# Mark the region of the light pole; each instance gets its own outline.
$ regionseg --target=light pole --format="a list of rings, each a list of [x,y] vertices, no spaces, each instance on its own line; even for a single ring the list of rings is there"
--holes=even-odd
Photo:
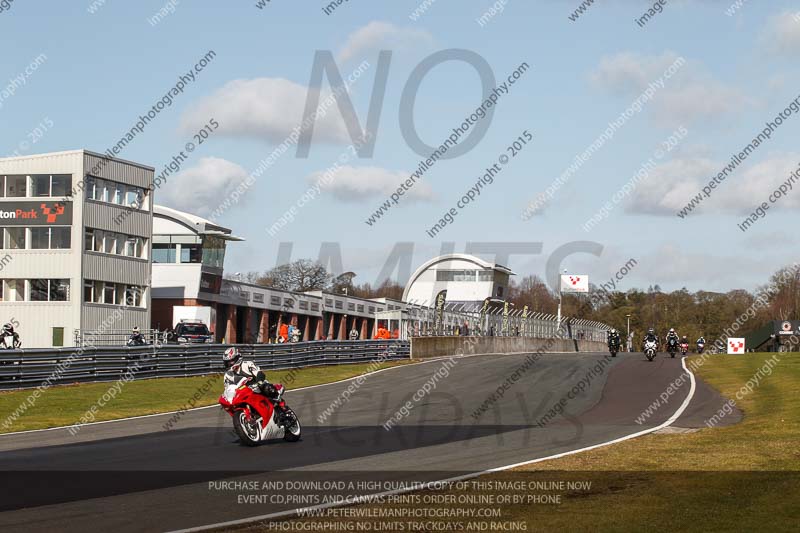
[[[626,314],[627,322],[627,339],[628,351],[630,352],[632,349],[632,345],[630,333],[630,322],[631,314]]]
[[[560,276],[558,281],[559,291],[559,299],[557,311],[557,326],[560,331],[561,325],[562,304],[561,281]],[[567,273],[567,269],[564,269],[563,273],[566,275]]]

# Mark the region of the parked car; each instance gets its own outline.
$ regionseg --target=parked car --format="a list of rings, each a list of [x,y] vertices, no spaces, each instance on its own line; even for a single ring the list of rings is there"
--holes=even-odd
[[[181,344],[212,343],[213,337],[206,324],[202,322],[192,321],[181,321],[175,328],[174,335],[170,338],[170,342]]]

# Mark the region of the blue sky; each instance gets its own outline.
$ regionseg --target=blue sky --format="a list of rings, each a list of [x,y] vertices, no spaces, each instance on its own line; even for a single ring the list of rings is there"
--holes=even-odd
[[[161,169],[211,117],[221,124],[156,194],[156,202],[209,215],[301,120],[315,50],[331,50],[344,77],[366,60],[370,66],[349,91],[362,127],[365,123],[381,48],[394,51],[372,158],[351,158],[319,196],[298,210],[296,219],[271,237],[266,231],[350,145],[335,107],[318,123],[308,159],[296,158],[293,148],[274,163],[218,221],[248,240],[228,248],[227,271],[263,270],[274,266],[280,241],[294,241],[293,257],[317,257],[321,241],[341,242],[344,269],[358,272],[357,282],[374,281],[395,242],[414,242],[413,269],[450,242],[461,252],[467,242],[542,242],[542,254],[512,256],[508,263],[519,274],[543,274],[550,252],[572,241],[595,241],[603,245],[602,255],[572,254],[562,266],[603,282],[631,257],[640,262],[620,286],[724,290],[756,287],[779,267],[796,260],[799,191],[790,192],[744,234],[736,226],[800,164],[800,116],[793,115],[686,219],[675,213],[770,121],[800,94],[797,54],[800,49],[800,26],[791,1],[745,2],[734,16],[728,16],[729,1],[672,1],[642,29],[634,21],[649,3],[621,1],[596,3],[574,22],[567,18],[580,2],[511,0],[482,27],[475,21],[497,2],[437,0],[415,21],[408,17],[421,2],[346,1],[329,16],[320,9],[328,2],[275,0],[258,10],[255,0],[227,5],[209,1],[172,1],[173,10],[153,26],[148,22],[168,1],[95,1],[96,12],[89,13],[90,0],[68,2],[16,0],[0,15],[0,91],[42,53],[47,57],[16,91],[0,100],[0,151],[24,154],[84,148],[102,152],[116,141],[210,49],[217,56],[120,156]],[[364,222],[416,166],[421,157],[405,144],[398,121],[400,96],[412,70],[428,55],[449,48],[470,49],[486,59],[499,82],[525,61],[531,67],[498,104],[486,134],[473,150],[457,158],[438,162],[409,196],[371,227]],[[482,101],[477,72],[465,63],[449,62],[434,68],[421,84],[413,113],[419,134],[429,145],[438,144]],[[521,220],[526,206],[551,184],[677,57],[685,60],[678,72],[592,155],[530,220]],[[425,234],[525,129],[535,137],[455,220],[432,239]],[[582,226],[651,157],[660,144],[680,127],[688,133],[609,215],[588,233]],[[39,140],[20,150],[20,143],[45,118],[53,123]]]

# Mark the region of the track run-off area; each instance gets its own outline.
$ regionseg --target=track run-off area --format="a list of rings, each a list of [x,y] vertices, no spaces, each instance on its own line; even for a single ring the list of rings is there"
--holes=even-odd
[[[419,483],[463,479],[608,445],[668,427],[697,428],[726,401],[688,371],[681,358],[658,357],[650,363],[639,353],[623,353],[612,359],[607,353],[575,354],[547,354],[525,367],[527,354],[483,355],[436,359],[377,371],[361,378],[289,391],[285,398],[303,423],[303,439],[296,443],[277,441],[254,448],[239,447],[228,415],[215,406],[189,411],[168,430],[164,427],[171,413],[86,425],[74,436],[65,427],[0,435],[0,463],[7,491],[0,504],[0,531],[170,531],[241,523],[251,519],[286,515],[336,494],[348,483],[347,494],[363,496],[405,489]],[[257,490],[248,498],[248,487],[255,483],[275,490]],[[323,494],[311,497],[318,488]]]

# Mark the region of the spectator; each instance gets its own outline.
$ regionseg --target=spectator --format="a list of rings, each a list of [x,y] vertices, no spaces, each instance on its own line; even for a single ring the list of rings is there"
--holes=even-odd
[[[281,324],[277,341],[278,343],[282,343],[287,342],[287,341],[289,337],[289,329],[288,325],[284,323],[285,324]]]
[[[464,336],[469,336],[469,326],[467,321],[466,320],[461,328],[461,335]]]
[[[358,340],[360,336],[358,331],[355,326],[354,324],[353,326],[349,333],[349,340],[353,341]]]

